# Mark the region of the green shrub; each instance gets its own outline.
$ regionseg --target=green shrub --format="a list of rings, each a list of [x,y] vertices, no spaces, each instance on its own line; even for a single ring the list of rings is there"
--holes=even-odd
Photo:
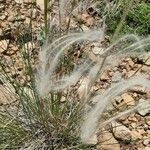
[[[145,3],[146,2],[143,2],[137,6],[133,11],[130,11],[127,17],[126,24],[125,23],[124,28],[123,32],[131,32],[141,35],[145,35],[150,34],[150,5]]]
[[[149,28],[150,22],[150,5],[147,3],[142,1],[142,2],[138,4],[134,4],[134,5],[130,10],[127,16],[126,15],[126,20],[125,20],[121,30],[120,33],[121,34],[133,33],[136,34],[144,36],[148,34],[150,34],[150,26]],[[115,31],[117,27],[119,22],[120,22],[124,10],[122,6],[120,6],[116,12],[117,13],[113,13],[106,17],[107,30],[108,34],[113,34]]]

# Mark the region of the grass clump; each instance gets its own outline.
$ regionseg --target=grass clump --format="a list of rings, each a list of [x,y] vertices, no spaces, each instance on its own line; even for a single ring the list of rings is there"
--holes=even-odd
[[[24,73],[26,84],[22,85],[19,78],[12,79],[12,71],[9,75],[6,70],[6,66],[9,67],[6,61],[2,59],[0,63],[1,78],[4,84],[11,92],[11,94],[16,101],[14,103],[17,109],[13,109],[11,104],[9,108],[5,107],[0,112],[0,129],[1,137],[0,148],[7,149],[25,149],[26,147],[30,149],[44,149],[57,150],[65,148],[68,149],[92,149],[92,146],[86,145],[91,137],[96,131],[100,120],[101,127],[123,115],[133,111],[138,107],[131,109],[121,113],[120,115],[112,116],[109,118],[102,118],[104,112],[114,96],[118,95],[132,86],[139,85],[149,87],[150,84],[148,80],[143,77],[139,78],[133,78],[128,81],[122,81],[119,83],[110,87],[105,93],[99,93],[93,96],[91,89],[98,77],[108,66],[110,67],[118,63],[116,58],[120,59],[123,55],[131,55],[137,53],[144,53],[144,47],[149,44],[150,38],[142,39],[133,34],[127,35],[104,49],[103,53],[99,56],[99,61],[96,63],[87,56],[79,61],[82,61],[78,64],[74,62],[72,64],[73,59],[70,55],[72,51],[72,45],[78,43],[82,44],[85,41],[91,42],[95,41],[102,42],[104,38],[104,29],[99,29],[87,31],[88,32],[69,33],[69,29],[70,21],[67,22],[67,28],[64,29],[62,25],[62,20],[59,19],[58,32],[51,40],[50,36],[54,34],[52,29],[47,33],[48,24],[46,13],[45,17],[45,35],[46,41],[39,53],[37,63],[33,65],[33,61],[28,47],[19,50],[24,68]],[[78,82],[83,77],[89,77],[90,81],[86,82],[84,90],[85,94],[79,98],[76,88],[78,89]],[[121,52],[116,50],[125,41],[130,41],[127,46],[123,47]],[[90,102],[96,100],[99,99],[99,102],[93,107],[90,106]],[[47,1],[45,0],[45,14],[47,11]],[[75,6],[73,0],[73,6],[69,15],[70,19],[72,10]],[[67,10],[66,12],[62,9],[63,14],[66,16]],[[14,66],[14,68],[17,73],[17,69]]]
[[[150,25],[150,6],[147,2],[143,1],[139,1],[141,2],[133,2],[132,5],[129,6],[129,2],[128,4],[121,3],[117,3],[118,7],[115,11],[114,13],[107,15],[106,21],[108,33],[113,35],[120,21],[121,19],[122,21],[123,14],[127,9],[124,7],[122,6],[126,6],[130,8],[126,15],[125,19],[123,20],[121,29],[119,35],[124,34],[131,33],[144,36],[150,34],[149,23]],[[111,22],[109,21],[110,19],[111,21]],[[127,2],[126,0],[125,2]]]
[[[144,2],[142,2],[135,8],[134,9],[134,10],[130,12],[127,18],[126,24],[123,29],[125,33],[130,32],[141,35],[146,35],[150,34],[150,26],[149,28],[150,20],[150,5]]]

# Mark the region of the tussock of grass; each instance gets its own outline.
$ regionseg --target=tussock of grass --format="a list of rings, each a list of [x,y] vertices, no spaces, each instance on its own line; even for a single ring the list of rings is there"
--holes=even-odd
[[[28,49],[21,50],[20,52],[26,71],[25,76],[29,76],[30,80],[26,87],[22,86],[19,80],[13,80],[10,73],[9,75],[6,71],[5,64],[2,60],[0,63],[1,76],[3,76],[3,83],[9,82],[11,85],[11,89],[17,102],[17,110],[12,113],[12,109],[0,110],[0,132],[2,136],[0,138],[0,147],[11,148],[22,146],[24,142],[37,141],[41,138],[43,139],[43,145],[41,144],[42,148],[48,147],[48,149],[60,149],[65,148],[70,149],[87,148],[81,143],[86,143],[98,127],[98,122],[101,118],[108,105],[114,97],[131,87],[135,85],[139,85],[149,87],[150,85],[150,81],[142,77],[134,77],[126,81],[126,80],[111,86],[108,90],[93,97],[91,93],[91,89],[100,74],[109,66],[113,66],[118,62],[116,58],[120,58],[120,56],[129,55],[137,53],[145,53],[144,49],[149,43],[150,39],[149,38],[142,39],[135,35],[129,34],[119,39],[108,47],[104,51],[99,57],[99,61],[95,63],[91,60],[87,58],[80,66],[76,65],[72,70],[74,71],[67,71],[63,74],[59,74],[59,68],[61,68],[63,57],[69,53],[68,49],[73,43],[87,41],[91,42],[96,40],[100,42],[103,40],[105,35],[103,29],[99,30],[94,30],[87,32],[73,33],[69,33],[54,40],[48,44],[49,41],[45,44],[39,54],[39,62],[36,67],[36,72],[34,71],[30,54]],[[91,79],[85,84],[85,94],[80,100],[72,88],[78,83],[82,76],[87,76]],[[100,122],[101,127],[123,115],[131,112],[138,108],[136,105],[134,108],[118,114]],[[97,100],[98,98],[98,103],[88,112],[86,108],[89,102]],[[45,35],[47,35],[47,16],[45,15]],[[46,8],[48,4],[45,4],[45,12],[48,13]],[[62,104],[62,98],[66,100]],[[64,0],[61,6],[61,8],[64,4]],[[117,50],[122,49],[122,52]]]
[[[120,39],[108,48],[104,50],[103,56],[105,56],[105,60],[101,62],[101,61],[92,67],[86,67],[83,63],[83,68],[85,68],[89,73],[90,79],[91,81],[86,83],[88,84],[86,86],[85,84],[86,92],[85,97],[82,98],[85,99],[81,101],[87,102],[89,97],[91,101],[95,101],[95,98],[100,100],[99,101],[99,102],[91,112],[87,114],[87,119],[83,124],[81,131],[82,130],[81,138],[83,142],[86,142],[92,135],[95,131],[97,126],[98,121],[100,117],[107,105],[110,100],[115,96],[116,96],[127,89],[135,85],[140,85],[149,87],[150,83],[149,80],[144,79],[144,77],[138,78],[134,78],[127,81],[123,81],[114,86],[104,93],[104,95],[99,95],[93,98],[90,97],[90,88],[89,88],[92,83],[90,82],[92,81],[93,82],[102,69],[105,69],[105,62],[107,59],[107,57],[110,57],[114,55],[116,56],[120,54],[124,54],[128,53],[130,56],[130,49],[132,53],[132,49],[133,51],[133,55],[136,50],[137,50],[141,53],[142,51],[144,54],[144,49],[145,44],[148,44],[149,40],[149,38],[141,40],[136,36],[134,35],[128,35]],[[56,82],[47,78],[47,86],[45,86],[45,87],[50,90],[46,93],[53,91],[62,90],[76,83],[80,78],[83,73],[81,70],[79,70],[67,77],[64,77],[64,79],[56,81]],[[53,54],[55,63],[51,62],[53,70],[49,71],[49,67],[45,70],[50,72],[49,78],[53,71],[54,70],[58,67],[57,66],[56,62],[59,62],[59,57],[63,51],[67,47],[63,47],[60,42],[60,46],[62,46],[56,54],[54,56]],[[117,47],[122,41],[129,40],[130,42],[130,39],[137,42],[134,42],[129,46],[118,52],[111,48]],[[61,43],[67,43],[68,39],[63,38],[61,38],[65,40]],[[71,41],[68,46],[72,43],[72,39],[70,35],[68,37]],[[53,81],[55,86],[51,86],[54,88],[48,88],[49,85],[50,87],[53,83]],[[43,92],[39,90],[39,94],[43,93],[45,92]],[[45,62],[45,66],[47,66],[47,62]],[[49,56],[51,55],[45,55],[45,57]],[[37,82],[37,87],[39,83],[41,82]],[[46,73],[41,74],[44,76],[45,74]],[[55,84],[58,82],[60,84]],[[82,39],[81,37],[80,35],[80,39]],[[45,59],[43,60],[47,60],[49,59]]]
[[[108,13],[106,17],[106,22],[108,27],[107,30],[109,34],[115,34],[116,38],[119,35],[130,33],[136,34],[141,36],[142,35],[147,36],[149,33],[150,15],[150,7],[148,3],[149,2],[139,1],[130,1],[126,0],[124,1],[117,1],[112,4],[112,11],[109,11],[113,13]],[[113,5],[115,8],[117,9],[113,9]],[[117,31],[116,33],[116,28],[118,28]],[[111,22],[109,21],[111,18]],[[119,33],[117,36],[117,32]],[[132,2],[132,6],[131,4]]]

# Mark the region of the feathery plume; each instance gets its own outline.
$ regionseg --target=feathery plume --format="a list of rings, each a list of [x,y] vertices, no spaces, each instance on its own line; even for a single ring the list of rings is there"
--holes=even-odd
[[[98,122],[102,114],[106,108],[115,96],[116,96],[128,89],[134,86],[139,85],[144,86],[150,88],[150,81],[147,79],[142,78],[144,77],[135,77],[125,81],[121,81],[121,82],[114,85],[103,93],[102,95],[98,95],[92,98],[92,101],[98,101],[98,102],[94,108],[87,114],[86,115],[85,120],[81,128],[81,136],[82,142],[86,143],[91,136],[93,135],[97,128],[98,124]]]
[[[98,30],[100,31],[90,31],[82,33],[74,33],[66,35],[56,40],[51,44],[49,46],[45,46],[43,50],[40,52],[39,56],[40,66],[37,70],[36,78],[37,82],[37,89],[39,93],[40,96],[43,96],[49,92],[54,88],[54,89],[60,89],[65,87],[68,85],[73,84],[73,81],[77,81],[81,76],[86,67],[87,69],[89,64],[86,63],[86,62],[76,70],[73,73],[70,77],[67,77],[67,76],[57,82],[57,81],[54,83],[63,83],[63,85],[59,84],[55,84],[55,88],[53,87],[54,79],[52,78],[57,67],[59,63],[60,59],[63,55],[63,52],[71,45],[76,42],[85,41],[85,40],[92,41],[99,40],[100,42],[103,38],[104,34],[103,30]],[[74,80],[71,79],[75,78],[74,79]]]

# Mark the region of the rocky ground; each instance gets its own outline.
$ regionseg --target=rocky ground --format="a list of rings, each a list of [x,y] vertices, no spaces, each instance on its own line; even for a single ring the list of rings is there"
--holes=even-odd
[[[41,10],[39,9],[41,8],[31,1],[27,0],[23,2],[18,0],[12,0],[14,1],[8,0],[1,0],[0,3],[0,55],[1,61],[5,61],[6,67],[7,65],[6,72],[10,73],[13,78],[19,78],[23,85],[25,81],[25,80],[23,75],[25,71],[24,68],[22,61],[23,51],[27,48],[29,52],[32,56],[30,57],[35,57],[39,48],[39,32],[43,26],[43,15]],[[32,25],[32,31],[30,30],[31,28],[31,23]]]
[[[127,92],[122,94],[122,95],[116,97],[114,103],[113,101],[113,105],[118,111],[124,108],[128,108],[134,106],[138,103],[147,101],[147,104],[142,106],[143,110],[138,110],[134,113],[125,117],[121,117],[117,122],[112,122],[111,125],[112,129],[110,129],[110,132],[106,131],[102,132],[102,135],[100,135],[100,142],[103,143],[99,145],[100,149],[112,149],[111,144],[111,143],[115,143],[113,149],[120,150],[146,150],[150,149],[150,131],[149,133],[150,127],[150,115],[149,117],[150,110],[149,106],[150,102],[150,89],[148,89],[140,87],[136,87],[131,89]],[[145,64],[140,61],[138,60],[140,59],[135,59],[127,58],[120,62],[119,66],[116,67],[105,74],[101,76],[100,80],[103,82],[107,80],[109,84],[109,80],[112,84],[113,82],[117,82],[123,78],[127,78],[134,74],[138,68],[140,68],[138,72],[138,74],[144,74],[150,77],[150,68],[149,64]],[[101,141],[105,141],[104,143]]]
[[[23,47],[27,48],[31,53],[34,57],[38,52],[40,46],[39,39],[39,32],[43,24],[43,13],[39,6],[31,0],[24,0],[23,2],[20,0],[0,0],[0,54],[1,60],[7,62],[8,69],[6,69],[7,73],[11,72],[12,78],[19,78],[23,85],[27,82],[24,76],[25,68],[21,62],[22,56],[19,54],[21,49],[23,52]],[[142,87],[136,87],[131,89],[127,92],[119,96],[117,96],[112,104],[116,111],[118,111],[124,108],[129,108],[136,105],[138,103],[147,101],[147,106],[143,105],[143,110],[138,110],[134,113],[125,117],[121,117],[117,122],[112,122],[109,126],[107,130],[103,129],[98,136],[93,139],[94,143],[97,144],[97,149],[100,150],[150,150],[150,90]],[[99,78],[92,90],[98,92],[104,90],[110,86],[110,84],[118,82],[124,78],[128,78],[135,74],[143,74],[150,79],[150,60],[145,61],[148,57],[149,53],[147,56],[141,56],[138,58],[126,58],[119,61],[119,65],[104,72]],[[88,15],[88,13],[81,16],[81,18],[85,24],[81,27],[85,30],[88,30],[88,27],[94,25],[94,18]],[[11,103],[4,97],[9,95],[7,94],[1,82],[0,89],[0,105],[8,105]],[[102,49],[97,46],[93,46],[95,47],[90,51],[91,58],[96,60]],[[31,24],[32,19],[32,35],[29,29]],[[22,41],[26,40],[21,47],[20,45]],[[79,97],[81,93],[82,95],[82,91],[79,91]],[[34,44],[31,44],[31,39],[32,39]]]

